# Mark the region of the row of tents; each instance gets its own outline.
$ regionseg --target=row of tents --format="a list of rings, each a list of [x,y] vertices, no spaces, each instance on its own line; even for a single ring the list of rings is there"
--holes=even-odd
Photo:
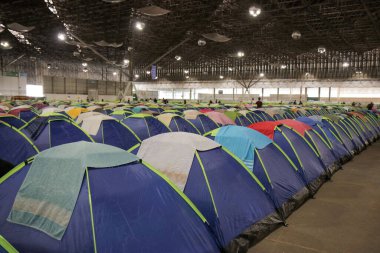
[[[201,112],[192,110],[162,113],[156,115],[132,112],[118,119],[111,116],[115,112],[81,112],[74,117],[61,112],[45,112],[20,127],[0,119],[0,166],[0,252],[116,252],[245,252],[277,227],[285,225],[288,217],[307,200],[314,197],[319,188],[327,181],[348,161],[380,137],[380,122],[377,115],[371,112],[314,111],[312,115],[298,115],[291,119],[275,120],[268,112],[247,110],[245,118],[250,124],[237,125],[231,110]],[[230,121],[223,123],[211,117],[209,113],[226,116]],[[260,120],[251,121],[247,115],[259,115]],[[202,118],[200,125],[194,124],[196,118]]]

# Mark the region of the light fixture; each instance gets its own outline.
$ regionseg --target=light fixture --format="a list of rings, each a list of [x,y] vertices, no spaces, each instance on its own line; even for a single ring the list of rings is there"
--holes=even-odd
[[[135,23],[135,28],[141,31],[142,30],[145,28],[145,23],[138,21]]]
[[[264,77],[266,75],[264,73],[260,73],[259,75],[260,77]]]
[[[306,72],[305,75],[307,77],[310,75],[309,72]]]
[[[244,52],[240,51],[238,51],[237,54],[238,57],[244,57],[245,56]]]
[[[51,69],[51,64],[47,64],[47,68],[50,69]]]
[[[319,46],[317,50],[318,50],[318,53],[322,53],[321,54],[326,52],[326,48],[323,46]]]
[[[138,74],[134,74],[136,75],[134,76],[136,79],[140,77],[139,76]]]
[[[205,46],[206,45],[206,41],[203,39],[199,39],[198,42],[198,46]]]
[[[300,32],[298,31],[294,31],[291,36],[294,40],[299,40],[301,37],[302,36]]]
[[[112,73],[113,75],[114,76],[118,75],[117,74],[116,70],[115,72]]]
[[[345,67],[349,67],[351,65],[347,62],[343,62],[342,66]]]
[[[85,68],[83,68],[83,72],[86,72],[84,73],[88,72],[88,70],[85,66]]]
[[[187,74],[189,73],[189,70],[184,70],[184,73]]]
[[[87,67],[89,65],[85,62],[83,62],[82,65],[83,67]]]
[[[130,61],[128,60],[130,59],[124,59],[123,61],[124,65],[128,65]]]
[[[1,41],[0,43],[1,47],[5,48],[9,48],[10,46],[9,42],[7,41]]]
[[[362,74],[362,71],[358,70],[357,69],[355,73],[358,74]]]
[[[281,67],[281,69],[286,69],[287,67],[287,66],[283,64],[279,67]]]
[[[224,79],[224,76],[222,75],[219,76],[220,79]]]
[[[175,58],[178,62],[179,61],[183,58],[181,56],[177,55],[176,54]]]
[[[228,67],[228,71],[233,71],[233,68],[232,67]]]
[[[190,79],[189,78],[188,74],[187,76],[185,76],[186,79]]]
[[[146,72],[147,76],[148,75],[151,73],[148,69]]]
[[[66,40],[66,35],[63,33],[59,33],[57,36],[59,40],[63,41]]]
[[[249,13],[251,16],[256,17],[260,15],[261,13],[261,9],[255,6],[251,6],[249,9]]]

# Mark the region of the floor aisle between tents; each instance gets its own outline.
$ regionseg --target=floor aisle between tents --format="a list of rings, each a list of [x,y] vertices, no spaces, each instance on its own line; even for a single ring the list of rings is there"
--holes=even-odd
[[[343,170],[337,172],[334,176],[332,182],[325,183],[317,194],[315,200],[310,200],[288,218],[289,226],[279,228],[254,247],[250,249],[248,253],[355,253],[359,252],[368,253],[380,253],[380,235],[379,231],[380,221],[380,141],[378,141],[343,166]]]

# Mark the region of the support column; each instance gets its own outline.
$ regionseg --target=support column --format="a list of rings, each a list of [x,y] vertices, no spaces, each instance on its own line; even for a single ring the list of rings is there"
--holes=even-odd
[[[277,101],[279,101],[279,89],[281,88],[277,88]]]
[[[329,94],[328,101],[331,102],[331,87],[329,87]]]
[[[305,93],[306,100],[307,102],[308,98],[307,88],[305,88]]]
[[[321,87],[318,87],[318,101],[320,101],[321,95]]]

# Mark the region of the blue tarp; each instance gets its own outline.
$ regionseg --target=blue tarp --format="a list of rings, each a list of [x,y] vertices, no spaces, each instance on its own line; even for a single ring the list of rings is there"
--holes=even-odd
[[[248,168],[252,170],[254,161],[254,155],[253,153],[255,149],[263,149],[273,141],[268,137],[254,130],[245,127],[237,126],[224,126],[219,129],[215,137],[215,141],[219,143],[223,146],[230,150],[242,160],[246,164]]]

